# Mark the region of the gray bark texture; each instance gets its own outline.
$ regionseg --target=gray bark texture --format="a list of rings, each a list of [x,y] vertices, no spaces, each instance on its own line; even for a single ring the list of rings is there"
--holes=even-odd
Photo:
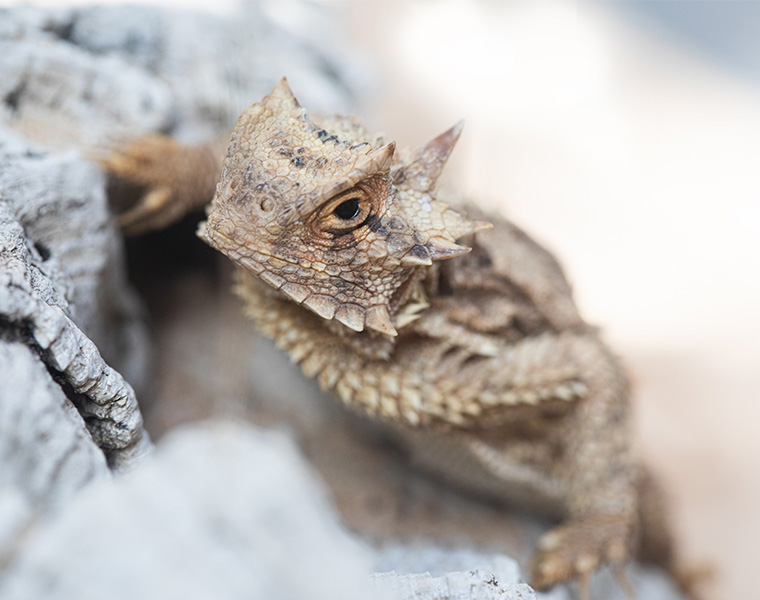
[[[126,321],[130,316],[130,293],[121,295],[110,280],[118,258],[117,248],[106,240],[116,238],[113,227],[108,231],[104,197],[90,198],[92,182],[101,179],[93,168],[64,156],[25,158],[19,161],[6,154],[2,159],[0,186],[8,190],[15,182],[29,182],[0,199],[0,316],[3,322],[3,336],[9,340],[25,342],[48,369],[48,377],[56,379],[84,420],[92,438],[114,468],[124,467],[148,445],[142,427],[142,419],[132,387],[103,360],[95,344],[72,319],[78,316],[83,324],[95,334],[105,336],[104,314]],[[64,180],[71,185],[52,193],[45,192]],[[3,386],[17,402],[23,402],[23,396]]]
[[[88,158],[145,133],[168,133],[189,144],[210,140],[231,129],[239,113],[287,75],[303,104],[317,111],[354,114],[358,94],[368,87],[368,69],[342,41],[337,20],[318,6],[301,0],[249,2],[232,18],[132,6],[45,10],[26,7],[0,10],[0,598],[72,600],[198,598],[471,600],[570,599],[567,587],[536,595],[520,578],[520,566],[504,553],[524,559],[546,524],[478,501],[425,478],[373,427],[342,410],[295,370],[269,342],[258,338],[229,291],[229,267],[182,228],[125,244],[108,209],[106,177]],[[632,568],[632,581],[642,597],[663,600],[678,598],[659,574]],[[594,580],[593,598],[623,598],[607,574]],[[289,430],[299,449],[281,433],[265,432],[241,421]],[[142,421],[159,442],[154,451]]]

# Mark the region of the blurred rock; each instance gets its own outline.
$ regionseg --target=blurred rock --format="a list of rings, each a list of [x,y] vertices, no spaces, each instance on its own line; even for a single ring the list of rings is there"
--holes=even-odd
[[[487,554],[467,548],[447,547],[413,542],[407,545],[395,543],[379,551],[375,579],[379,584],[404,598],[419,600],[423,598],[479,598],[557,600],[569,600],[576,597],[574,593],[575,586],[558,586],[548,592],[538,593],[528,586],[517,562],[502,554]],[[636,597],[649,600],[683,600],[682,596],[664,574],[656,569],[646,568],[633,564],[628,566],[627,571]],[[590,581],[590,597],[607,600],[629,600],[625,593],[608,569],[604,569]]]
[[[11,340],[14,332],[4,324],[0,346],[0,500],[0,557],[10,549],[40,515],[52,513],[69,503],[78,491],[90,482],[110,478],[105,457],[93,442],[81,417],[55,381],[35,350],[24,343]]]
[[[491,573],[478,570],[448,573],[435,578],[428,573],[398,575],[396,572],[375,574],[375,581],[381,589],[385,589],[391,592],[394,598],[401,600],[437,600],[443,598],[450,600],[536,600],[536,593],[526,584],[518,584],[504,589]]]
[[[333,600],[360,598],[406,600],[529,600],[537,598],[528,585],[517,582],[517,564],[503,556],[482,557],[471,552],[448,553],[431,547],[424,551],[386,550],[383,565],[430,570],[478,564],[492,569],[429,573],[376,573],[373,584],[368,575],[377,558],[373,550],[344,531],[327,496],[293,444],[280,434],[228,423],[211,423],[178,428],[166,437],[152,457],[130,476],[95,484],[62,510],[57,520],[32,527],[17,545],[13,561],[0,577],[0,595],[6,600],[33,598],[84,600],[101,598],[105,589],[110,599],[217,598],[263,598]]]
[[[124,59],[156,75],[168,85],[173,104],[171,134],[187,143],[210,139],[224,131],[231,130],[242,110],[269,92],[283,75],[287,76],[309,106],[324,111],[347,111],[352,105],[352,89],[362,85],[357,76],[363,70],[353,67],[348,58],[354,55],[343,44],[335,22],[325,8],[313,3],[293,0],[272,2],[244,2],[235,16],[227,17],[203,13],[181,12],[146,6],[96,7],[72,15],[71,21],[64,26],[65,37],[74,44],[97,55]],[[296,17],[308,19],[308,29],[293,27],[299,21]],[[294,16],[290,21],[272,18],[273,14]],[[313,33],[307,37],[304,31]]]
[[[88,430],[113,467],[125,466],[146,448],[140,413],[132,387],[103,360],[100,353],[85,331],[111,353],[130,374],[137,376],[143,371],[140,355],[146,354],[147,347],[135,299],[127,286],[122,261],[121,245],[107,212],[102,177],[97,170],[73,154],[42,154],[5,132],[0,131],[0,316],[3,326],[3,343],[23,341],[48,370],[49,384],[56,378],[58,396],[62,389],[86,420]],[[33,439],[24,439],[27,431],[18,426],[30,418],[24,395],[10,383],[25,379],[18,371],[15,379],[5,379],[2,386],[6,401],[17,404],[17,412],[5,413],[9,419],[13,414],[19,422],[3,422],[2,427],[12,429],[19,444],[18,462],[25,460],[27,451],[35,452]],[[26,363],[30,370],[25,377],[36,379],[30,363]],[[48,402],[57,403],[57,397],[51,396]]]
[[[463,548],[445,548],[428,545],[412,544],[408,545],[395,544],[382,548],[379,554],[379,560],[374,569],[381,572],[392,571],[400,571],[416,573],[427,572],[436,577],[448,572],[477,570],[490,572],[498,580],[500,585],[511,585],[520,583],[520,569],[518,563],[509,557],[499,554],[486,554]]]
[[[12,10],[4,9],[0,14],[4,27],[0,32],[0,114],[3,122],[28,138],[59,148],[92,146],[121,136],[135,135],[169,127],[171,122],[171,99],[169,87],[158,78],[119,56],[97,56],[58,37],[54,34],[69,27],[65,17],[73,18],[74,10],[47,13],[39,9]]]
[[[204,13],[134,5],[48,10],[27,7],[0,11],[0,95],[3,120],[26,135],[49,144],[85,147],[104,145],[154,131],[169,133],[187,143],[203,142],[231,129],[244,108],[270,91],[283,75],[287,75],[304,102],[317,110],[350,112],[356,91],[368,85],[356,53],[343,46],[335,21],[324,7],[298,0],[273,3],[243,2],[237,15],[226,17]],[[312,34],[307,37],[271,16],[287,13],[308,17]]]
[[[337,57],[336,43],[304,39],[276,24],[251,2],[239,16],[229,19],[136,6],[48,9],[25,7],[0,10],[0,232],[4,249],[0,314],[8,339],[20,338],[40,357],[84,417],[91,435],[105,452],[112,467],[125,465],[145,448],[140,415],[131,386],[101,358],[101,354],[140,389],[144,388],[151,353],[138,302],[125,280],[121,242],[105,204],[105,178],[71,148],[92,152],[123,139],[154,131],[170,132],[184,139],[205,139],[231,126],[240,110],[265,92],[287,70],[312,82],[303,88],[326,104],[344,107],[351,102],[351,85],[341,77],[345,69],[327,59],[328,46]],[[288,1],[290,8],[308,4]]]
[[[10,559],[17,544],[36,523],[52,518],[88,483],[109,479],[108,462],[112,468],[128,468],[150,446],[142,428],[142,420],[132,387],[104,361],[92,337],[123,371],[138,380],[144,377],[147,339],[134,296],[125,282],[122,248],[107,212],[101,173],[72,152],[47,154],[0,127],[0,564]]]
[[[381,588],[391,590],[396,598],[414,600],[449,598],[456,600],[470,600],[475,598],[485,600],[532,600],[536,598],[535,592],[525,583],[520,581],[519,566],[515,561],[505,555],[486,555],[467,549],[448,549],[432,546],[409,545],[393,545],[382,550],[374,579]],[[566,597],[566,593],[560,590],[565,596],[557,596],[555,600]]]
[[[372,562],[372,552],[344,532],[327,497],[292,444],[280,434],[266,433],[230,423],[181,428],[166,437],[154,455],[130,476],[94,485],[67,506],[55,521],[31,530],[18,547],[13,562],[0,577],[0,596],[6,600],[32,598],[54,600],[199,598],[261,598],[331,600],[387,597],[374,589],[368,575]]]

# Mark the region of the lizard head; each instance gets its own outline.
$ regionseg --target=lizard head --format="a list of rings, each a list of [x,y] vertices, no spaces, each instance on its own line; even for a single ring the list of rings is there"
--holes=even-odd
[[[475,223],[436,199],[435,183],[459,135],[461,123],[417,150],[396,152],[395,143],[383,143],[382,136],[370,136],[357,119],[340,117],[318,118],[299,106],[284,77],[269,95],[243,112],[234,130],[207,220],[199,228],[199,237],[295,301],[328,320],[334,319],[355,331],[368,329],[392,336],[397,335],[392,318],[400,306],[399,295],[403,294],[414,274],[440,260],[464,254],[469,248],[456,244],[456,239],[490,225]]]

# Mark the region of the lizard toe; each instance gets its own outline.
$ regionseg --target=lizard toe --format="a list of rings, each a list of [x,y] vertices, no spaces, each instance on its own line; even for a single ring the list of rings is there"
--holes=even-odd
[[[540,540],[532,562],[531,583],[536,589],[543,590],[555,585],[577,581],[584,587],[592,575],[603,565],[611,566],[626,593],[629,588],[624,575],[624,567],[630,555],[629,546],[629,528],[625,519],[611,515],[597,515],[582,519],[570,521],[547,532]]]

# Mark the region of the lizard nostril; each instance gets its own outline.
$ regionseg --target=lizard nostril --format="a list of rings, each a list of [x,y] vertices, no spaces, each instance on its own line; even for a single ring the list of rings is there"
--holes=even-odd
[[[264,212],[270,212],[273,208],[274,206],[272,200],[268,198],[263,198],[265,199],[260,200],[259,205],[260,209]]]

